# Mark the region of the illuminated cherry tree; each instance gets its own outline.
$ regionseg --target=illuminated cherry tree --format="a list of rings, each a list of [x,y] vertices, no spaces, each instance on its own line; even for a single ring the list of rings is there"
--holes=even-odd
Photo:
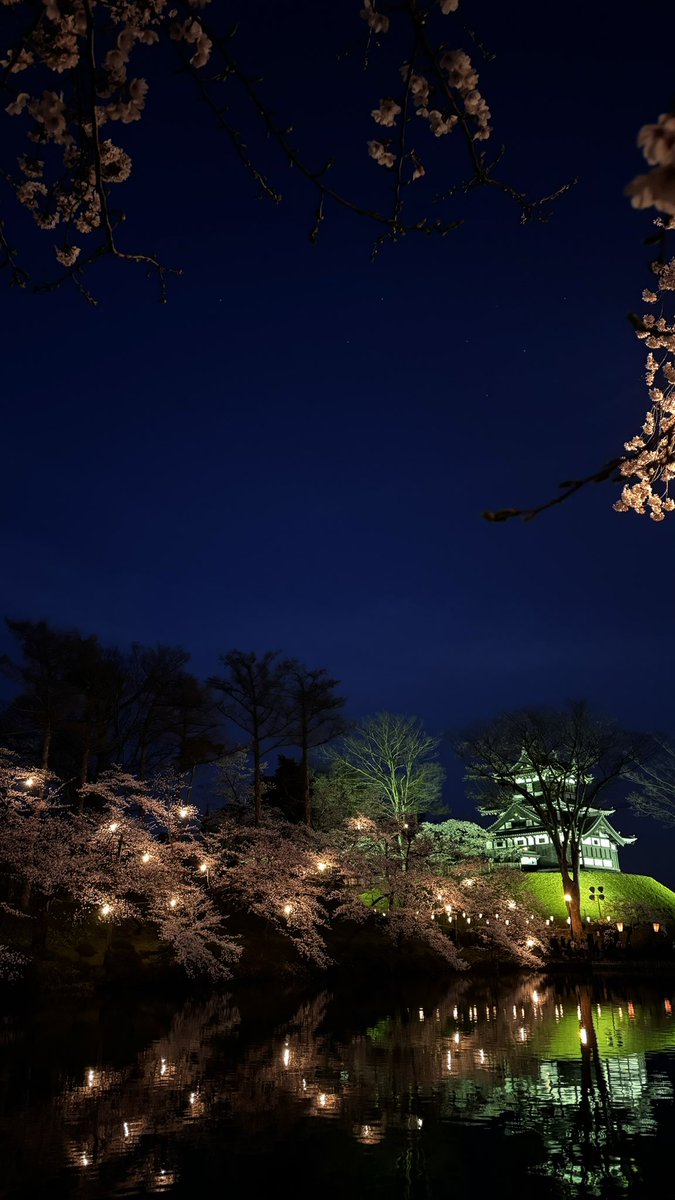
[[[217,910],[207,889],[208,865],[198,833],[198,811],[194,805],[186,804],[181,794],[181,780],[173,775],[162,775],[149,785],[122,771],[110,771],[99,781],[83,789],[86,799],[103,807],[92,834],[93,861],[89,882],[89,897],[102,919],[115,923],[131,917],[152,922],[160,939],[170,947],[176,959],[189,975],[204,975],[227,979],[242,950],[238,942],[226,933],[222,913]]]
[[[339,883],[338,865],[324,838],[303,826],[293,825],[266,811],[258,824],[243,824],[225,812],[215,831],[204,837],[204,852],[209,868],[209,884],[224,909],[238,909],[261,917],[290,941],[301,958],[321,968],[330,963],[324,935],[329,925],[329,904]]]
[[[529,966],[541,965],[542,955],[548,940],[545,922],[517,899],[517,874],[508,870],[495,873],[484,860],[466,860],[441,876],[434,860],[436,848],[432,836],[410,829],[402,832],[408,846],[407,861],[404,867],[400,853],[401,828],[394,822],[377,822],[363,815],[349,819],[342,844],[342,867],[357,885],[345,894],[338,913],[354,920],[366,920],[367,906],[381,917],[383,930],[396,947],[405,941],[424,945],[435,955],[458,970],[466,970],[467,962],[462,956],[462,944],[477,946],[498,958]]]

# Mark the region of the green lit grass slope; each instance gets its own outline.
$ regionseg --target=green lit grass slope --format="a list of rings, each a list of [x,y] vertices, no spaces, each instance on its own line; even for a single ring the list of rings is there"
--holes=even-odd
[[[636,923],[657,920],[675,922],[675,893],[651,877],[602,871],[582,871],[581,876],[581,905],[582,917],[597,921],[599,917]],[[561,877],[557,872],[534,872],[522,876],[523,899],[526,895],[535,909],[544,917],[553,916],[556,921],[565,921],[567,914]],[[590,901],[589,890],[591,886],[604,888],[605,899],[599,912],[597,901]]]

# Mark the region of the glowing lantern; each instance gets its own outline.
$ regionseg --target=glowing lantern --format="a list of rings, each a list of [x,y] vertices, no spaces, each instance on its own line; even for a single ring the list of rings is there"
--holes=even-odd
[[[655,921],[652,926],[655,933],[658,933],[660,929],[660,922],[656,921]]]
[[[624,928],[624,922],[622,921],[617,921],[616,926],[617,929],[619,933],[623,932]]]

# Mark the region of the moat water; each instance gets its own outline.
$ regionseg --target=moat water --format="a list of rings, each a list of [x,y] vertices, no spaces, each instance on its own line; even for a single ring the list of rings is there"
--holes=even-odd
[[[0,1195],[5,1198],[201,1197],[246,1200],[283,1194],[298,1200],[351,1196],[355,1200],[440,1200],[449,1197],[638,1197],[653,1200],[669,1191],[675,1130],[675,980],[563,982],[529,974],[494,986],[465,979],[442,989],[426,983],[293,996],[269,986],[178,1001],[121,997],[6,1009],[0,1025]]]

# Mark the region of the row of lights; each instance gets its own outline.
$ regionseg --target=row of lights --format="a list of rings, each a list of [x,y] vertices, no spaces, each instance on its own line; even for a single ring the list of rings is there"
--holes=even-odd
[[[658,921],[654,921],[652,924],[653,931],[658,934],[662,924]],[[617,931],[621,933],[624,929],[624,923],[621,919],[616,922]],[[572,899],[571,894],[565,893],[564,898],[565,902],[569,906]],[[546,922],[548,925],[549,921],[553,923],[554,919],[552,915]],[[566,923],[571,924],[571,916],[567,916]],[[587,916],[587,922],[591,923],[591,918]],[[609,922],[609,918],[607,918],[607,922]]]

